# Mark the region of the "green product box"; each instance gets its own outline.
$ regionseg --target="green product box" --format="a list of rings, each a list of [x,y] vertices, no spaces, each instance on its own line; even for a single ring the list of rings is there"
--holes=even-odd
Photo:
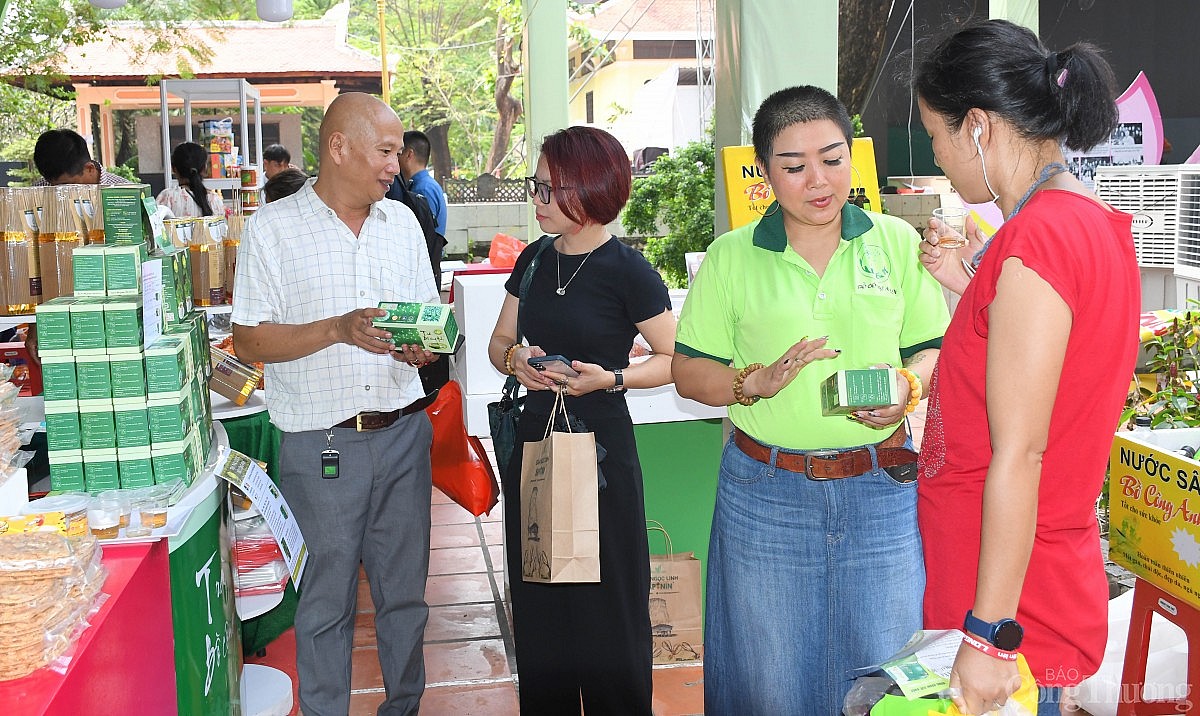
[[[79,451],[82,447],[81,439],[80,416],[78,404],[74,399],[64,401],[46,401],[44,406],[45,410],[45,416],[47,448],[53,455],[53,451]]]
[[[79,298],[70,307],[70,320],[72,349],[78,355],[82,353],[93,354],[103,354],[106,349],[106,336],[104,322],[104,309],[106,298]]]
[[[75,364],[78,386],[78,400],[110,400],[112,396],[112,385],[109,359],[107,355],[81,355],[76,357]]]
[[[208,386],[198,375],[193,377],[190,383],[191,393],[189,402],[191,411],[191,419],[193,424],[198,425],[202,425],[206,414],[211,415],[211,408],[205,399],[208,392]]]
[[[105,288],[108,296],[140,296],[142,291],[142,264],[147,258],[144,244],[135,246],[105,246],[103,255]]]
[[[124,449],[119,447],[117,451],[120,485],[122,489],[146,487],[155,484],[155,478],[152,465],[151,448],[147,447]]]
[[[454,353],[459,335],[459,329],[450,304],[432,303],[402,302],[398,303],[382,302],[377,307],[387,311],[387,315],[373,319],[374,327],[390,332],[395,345],[414,344],[436,353]]]
[[[38,349],[41,356],[51,355],[50,351],[69,352],[72,347],[72,338],[70,308],[78,300],[74,297],[60,296],[37,306],[36,311],[36,318],[38,326]]]
[[[110,297],[103,306],[105,337],[106,345],[110,351],[123,349],[140,350],[143,344],[143,313],[141,301],[134,298],[114,298]]]
[[[146,399],[132,398],[134,399],[113,400],[114,419],[116,443],[118,449],[149,447],[151,443],[151,437]]]
[[[93,493],[111,489],[118,489],[120,485],[118,466],[117,453],[116,449],[92,450],[85,449],[82,453],[86,491]]]
[[[191,298],[190,293],[184,293],[183,275],[188,274],[190,270],[187,263],[188,253],[187,249],[177,248],[154,258],[150,259],[162,263],[163,297],[164,304],[163,309],[165,322],[169,325],[181,322],[191,308]]]
[[[52,491],[85,490],[85,475],[82,454],[80,450],[56,450],[50,449],[48,455],[51,489]]]
[[[144,355],[140,350],[134,353],[110,355],[110,371],[112,383],[112,395],[113,399],[145,398],[147,394]]]
[[[155,446],[159,443],[179,441],[187,438],[189,429],[192,425],[190,411],[190,391],[186,389],[177,392],[175,398],[152,398],[147,401],[147,409],[151,443]]]
[[[189,351],[187,357],[189,368],[193,372],[202,371],[206,380],[211,374],[211,361],[209,349],[209,339],[207,329],[207,313],[201,310],[189,312],[182,322],[169,328],[165,333],[182,338],[186,337],[189,343]]]
[[[211,445],[210,440],[211,436],[211,432],[203,429],[194,429],[191,434],[189,444],[192,464],[196,465],[198,469],[206,463],[206,458]]]
[[[113,405],[111,400],[87,400],[79,402],[81,441],[83,450],[115,449],[116,443],[115,425],[113,411]]]
[[[145,244],[153,239],[154,233],[146,200],[153,202],[153,196],[149,185],[139,184],[115,186],[105,186],[101,188],[106,245],[134,245]]]
[[[75,297],[102,297],[106,295],[105,280],[105,245],[88,245],[75,248],[72,252],[73,289]]]
[[[821,402],[823,415],[843,415],[862,410],[869,410],[894,405],[899,397],[896,385],[896,370],[891,368],[861,369],[840,370],[829,376],[821,385]]]
[[[68,400],[73,401],[78,398],[78,389],[76,375],[75,360],[73,356],[43,355],[41,359],[43,379],[43,395],[45,401],[61,401]]]
[[[186,386],[188,374],[184,359],[185,344],[183,338],[176,336],[162,336],[146,348],[144,356],[147,387],[147,394],[162,393],[177,393]]]
[[[195,476],[195,470],[189,459],[188,439],[167,443],[159,443],[152,446],[151,457],[155,482],[160,484],[180,480],[187,484],[191,484]]]

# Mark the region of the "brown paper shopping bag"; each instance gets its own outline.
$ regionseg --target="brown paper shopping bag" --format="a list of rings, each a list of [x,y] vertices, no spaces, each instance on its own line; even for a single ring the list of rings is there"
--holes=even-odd
[[[703,612],[700,562],[692,552],[673,553],[669,536],[661,524],[653,520],[647,520],[647,530],[661,532],[665,539],[667,554],[650,554],[651,581],[649,603],[654,664],[663,664],[697,660],[701,657],[703,638]]]
[[[521,481],[522,537],[522,578],[527,582],[559,583],[600,582],[597,467],[596,443],[593,433],[558,432],[553,430],[555,415],[567,415],[561,394],[557,397],[543,440],[524,444]]]

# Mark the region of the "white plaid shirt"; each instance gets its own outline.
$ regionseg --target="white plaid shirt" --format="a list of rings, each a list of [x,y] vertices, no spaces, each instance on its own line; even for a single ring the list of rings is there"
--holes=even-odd
[[[266,205],[247,222],[237,257],[232,323],[251,327],[262,323],[305,324],[387,301],[435,302],[439,299],[422,230],[411,210],[397,201],[384,199],[374,205],[357,238],[313,190],[314,177],[297,193]],[[388,354],[378,355],[341,342],[298,360],[266,364],[268,408],[273,424],[288,432],[326,429],[363,411],[392,411],[424,396],[416,369]]]

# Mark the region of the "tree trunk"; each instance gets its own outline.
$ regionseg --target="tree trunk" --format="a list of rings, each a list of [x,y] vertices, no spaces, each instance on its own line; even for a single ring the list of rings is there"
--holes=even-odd
[[[495,99],[498,115],[492,143],[485,166],[484,173],[496,173],[508,152],[512,132],[517,120],[523,115],[523,105],[521,101],[510,94],[516,78],[521,70],[520,64],[514,60],[514,47],[517,41],[515,37],[507,37],[507,26],[502,18],[498,22],[496,46],[497,72]]]
[[[449,123],[445,122],[423,130],[429,139],[431,151],[429,164],[437,181],[444,184],[445,180],[452,177],[453,166],[448,139]]]
[[[838,96],[846,106],[851,115],[861,113],[883,52],[886,39],[887,17],[890,0],[839,0]]]

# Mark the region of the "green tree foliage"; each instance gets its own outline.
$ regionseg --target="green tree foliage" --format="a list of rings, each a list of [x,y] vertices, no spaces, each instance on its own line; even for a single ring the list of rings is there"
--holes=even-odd
[[[644,252],[646,258],[661,272],[669,287],[685,287],[687,274],[684,255],[689,252],[704,252],[714,239],[714,173],[715,151],[711,138],[686,144],[672,155],[659,157],[652,166],[653,174],[636,180],[622,220],[626,230],[634,234],[649,235]],[[665,227],[666,235],[660,236],[660,226]]]

